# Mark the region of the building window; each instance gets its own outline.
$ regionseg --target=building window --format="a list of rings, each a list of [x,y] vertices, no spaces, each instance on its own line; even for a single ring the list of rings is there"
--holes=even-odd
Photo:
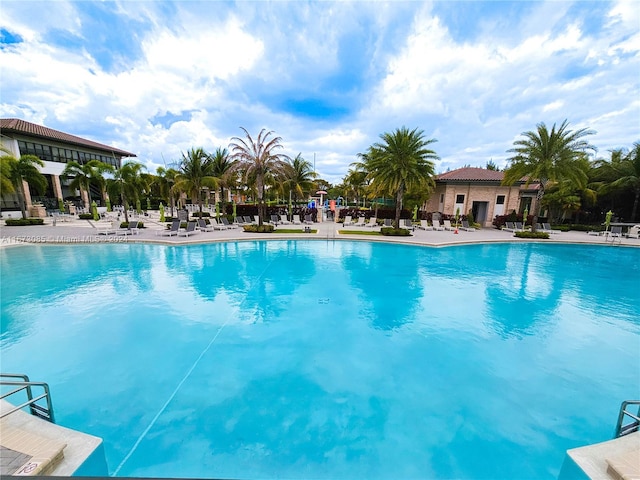
[[[496,204],[499,205],[504,205],[505,201],[505,195],[498,195],[496,200]]]
[[[444,203],[444,194],[441,194],[440,197],[440,203]]]
[[[460,204],[464,203],[465,194],[459,194],[457,195],[456,196],[456,204]]]

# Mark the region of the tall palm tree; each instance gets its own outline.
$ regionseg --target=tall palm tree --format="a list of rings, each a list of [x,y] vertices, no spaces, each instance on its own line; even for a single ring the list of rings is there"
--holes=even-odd
[[[40,172],[38,167],[44,167],[44,162],[36,156],[32,155],[23,155],[17,158],[6,148],[1,149],[5,154],[0,157],[2,177],[2,193],[17,193],[19,203],[23,219],[27,219],[26,206],[26,192],[24,186],[25,181],[38,192],[43,192],[46,188],[47,182],[45,177]]]
[[[202,218],[202,192],[204,188],[215,189],[218,185],[218,180],[213,173],[213,162],[209,154],[201,148],[194,148],[182,154],[182,158],[179,169],[179,173],[176,180],[175,188],[188,194],[192,199],[196,199],[198,204],[200,215]]]
[[[301,153],[298,153],[295,158],[286,160],[286,165],[284,171],[284,184],[287,186],[293,197],[294,203],[298,201],[298,196],[302,197],[313,189],[314,181],[317,175],[313,170],[312,164],[303,158]]]
[[[569,130],[569,123],[565,119],[558,129],[554,123],[550,132],[544,123],[538,123],[536,131],[528,131],[521,134],[524,138],[519,139],[514,142],[514,147],[508,150],[513,156],[508,159],[510,163],[505,172],[503,185],[511,185],[526,177],[526,186],[533,182],[539,182],[536,206],[533,210],[532,231],[534,231],[540,214],[541,202],[548,185],[564,181],[569,181],[579,188],[584,188],[588,179],[587,171],[583,168],[586,152],[595,148],[584,138],[595,133],[585,128],[574,131]]]
[[[395,228],[399,228],[399,224],[404,194],[409,189],[418,189],[432,188],[434,184],[435,167],[433,160],[439,159],[435,152],[428,147],[437,140],[433,139],[425,139],[423,131],[416,128],[411,130],[403,126],[392,133],[384,133],[380,135],[382,142],[375,143],[364,156],[366,164],[366,169],[369,173],[374,190],[380,190],[388,192],[396,197]]]
[[[106,202],[106,194],[105,187],[106,183],[104,173],[114,173],[113,166],[97,160],[91,160],[81,166],[78,162],[72,161],[67,163],[61,175],[62,179],[72,179],[68,186],[74,189],[86,192],[89,206],[92,200],[91,196],[90,185],[93,183],[100,188],[102,202]]]
[[[124,209],[125,221],[129,223],[128,214],[129,207],[131,201],[137,204],[140,199],[140,193],[145,187],[141,174],[145,166],[136,162],[126,162],[121,167],[115,171],[112,179],[107,179],[107,187],[112,198],[120,197]]]
[[[638,207],[640,199],[640,142],[635,142],[633,148],[628,152],[622,149],[612,150],[610,161],[602,160],[596,160],[595,165],[596,169],[599,170],[606,179],[600,186],[599,191],[603,193],[608,193],[613,191],[630,190],[634,191],[634,200],[631,215],[631,221],[635,221],[637,217]]]
[[[231,159],[227,149],[218,147],[212,156],[211,156],[213,164],[212,171],[213,169],[213,176],[218,179],[218,183],[220,190],[220,197],[223,207],[226,201],[225,188],[230,188],[234,183],[233,160]]]
[[[255,179],[256,190],[258,199],[258,206],[259,226],[263,223],[266,213],[265,197],[266,179],[269,174],[281,175],[285,171],[285,166],[289,157],[276,151],[283,148],[280,137],[270,137],[274,133],[263,128],[255,141],[245,128],[241,127],[245,134],[246,138],[232,137],[230,145],[233,160],[237,162],[233,168],[243,172],[245,180]]]

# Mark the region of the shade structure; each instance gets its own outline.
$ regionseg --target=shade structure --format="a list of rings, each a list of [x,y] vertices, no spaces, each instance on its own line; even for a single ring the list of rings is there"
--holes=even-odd
[[[164,206],[161,202],[159,205],[160,218],[160,222],[164,222],[165,220],[165,211]]]

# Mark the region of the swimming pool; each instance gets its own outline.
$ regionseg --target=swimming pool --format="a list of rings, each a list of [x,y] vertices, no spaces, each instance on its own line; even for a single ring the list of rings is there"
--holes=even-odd
[[[472,245],[443,248],[428,248],[365,242],[319,241],[271,241],[179,246],[139,245],[39,246],[2,250],[2,369],[7,372],[22,372],[51,385],[57,423],[102,437],[111,474],[127,476],[254,478],[556,478],[567,449],[611,438],[620,401],[639,397],[640,301],[637,284],[640,273],[640,249],[614,247],[528,244]]]

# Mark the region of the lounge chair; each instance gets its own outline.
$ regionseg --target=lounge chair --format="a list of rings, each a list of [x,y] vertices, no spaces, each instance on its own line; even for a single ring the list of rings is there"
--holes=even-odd
[[[188,237],[189,235],[197,233],[196,226],[196,221],[189,221],[185,230],[182,230],[178,231],[178,236],[184,236]]]
[[[392,219],[386,218],[388,219],[384,219],[384,223],[383,226],[386,227],[393,227],[393,223]]]
[[[356,222],[352,225],[358,227],[362,227],[366,226],[366,218],[364,217],[360,217],[357,222]]]
[[[244,225],[245,224],[249,225],[254,223],[254,221],[252,217],[250,216],[245,216],[243,217],[244,221]]]
[[[140,233],[139,224],[141,222],[137,221],[132,221],[128,223],[128,228],[131,232],[131,233],[136,235]]]
[[[635,225],[631,227],[630,227],[627,233],[627,238],[633,238],[640,239],[640,225]]]
[[[132,235],[133,233],[131,229],[127,226],[128,227],[120,227],[116,230],[115,234],[118,235]],[[129,222],[128,225],[131,225],[134,222]],[[137,226],[137,221],[136,224]]]
[[[432,222],[432,226],[434,231],[443,231],[446,229],[439,223],[441,222],[437,219],[434,219]]]
[[[454,226],[452,226],[450,220],[443,220],[444,230],[454,230],[457,228]]]
[[[515,222],[515,232],[523,232],[524,230],[524,226],[522,222]]]
[[[242,216],[236,216],[234,221],[234,225],[235,224],[239,226],[242,226],[246,224]]]
[[[293,223],[288,220],[286,215],[279,215],[280,219],[280,221],[279,222],[284,225],[287,225]]]
[[[559,230],[552,230],[549,223],[542,223],[542,231],[549,233],[555,234],[559,233]]]
[[[210,220],[210,226],[212,226],[214,230],[224,230],[230,228],[219,222],[218,221],[215,217],[212,217]]]
[[[468,221],[466,220],[464,220],[461,222],[462,224],[460,228],[462,230],[469,231],[473,231],[477,230],[475,228],[470,226]]]
[[[197,222],[197,226],[200,231],[206,232],[210,232],[214,230],[213,226],[211,224],[207,224],[205,219],[198,219]]]
[[[169,229],[161,230],[156,231],[156,235],[166,236],[170,236],[177,235],[180,228],[180,223],[182,223],[178,220],[174,220],[171,225]]]
[[[296,214],[294,215],[293,216],[293,224],[302,224],[301,220],[300,219],[300,215]]]
[[[354,223],[351,215],[347,215],[344,220],[343,223],[343,228],[344,226],[353,225]]]
[[[370,221],[364,226],[368,227],[373,228],[378,226],[376,217],[372,217],[368,220]]]
[[[399,227],[402,228],[414,231],[414,227],[412,222],[411,219],[400,219],[399,223]]]
[[[305,217],[304,223],[307,224],[312,224],[314,223],[312,219],[312,215],[310,214],[306,214]]]
[[[260,223],[260,219],[259,215],[254,215],[253,218],[253,223],[257,225],[261,224]]]
[[[115,220],[106,225],[107,224],[98,225],[96,228],[96,234],[101,235],[106,235],[115,234],[119,227],[120,222],[116,220]]]
[[[418,228],[426,231],[429,230],[433,231],[434,229],[434,227],[429,225],[427,220],[421,220],[419,225]]]
[[[220,218],[220,220],[225,227],[229,229],[232,228],[236,228],[237,226],[237,225],[230,223],[228,219],[224,216]]]
[[[270,222],[274,224],[276,227],[280,222],[280,218],[278,215],[274,214],[273,213],[270,217]]]
[[[513,222],[505,222],[505,224],[502,229],[502,230],[510,232],[515,232],[516,230],[515,223]]]

